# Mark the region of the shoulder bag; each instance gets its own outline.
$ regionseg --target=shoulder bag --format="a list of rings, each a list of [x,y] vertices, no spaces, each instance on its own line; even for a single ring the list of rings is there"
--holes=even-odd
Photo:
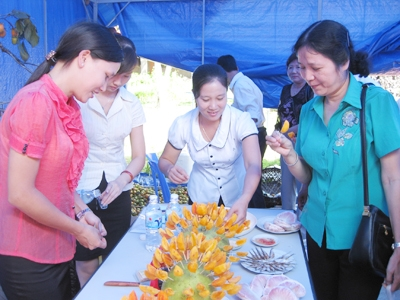
[[[352,246],[349,253],[349,260],[351,264],[358,266],[371,271],[382,277],[386,277],[386,268],[389,260],[393,252],[392,245],[394,241],[391,227],[390,218],[377,207],[369,204],[368,181],[367,156],[365,113],[365,98],[368,85],[364,84],[362,89],[361,96],[360,128],[361,134],[363,181],[364,199],[364,208],[361,221]]]

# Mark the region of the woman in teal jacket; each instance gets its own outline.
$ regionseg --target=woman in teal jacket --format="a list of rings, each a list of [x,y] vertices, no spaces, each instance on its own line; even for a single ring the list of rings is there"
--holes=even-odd
[[[301,74],[317,96],[302,107],[295,151],[290,141],[277,131],[267,138],[267,144],[281,155],[294,176],[304,184],[309,184],[308,193],[308,200],[303,210],[301,221],[307,231],[307,240],[310,269],[316,293],[318,299],[377,299],[383,279],[349,264],[348,255],[361,219],[363,208],[363,186],[361,157],[360,112],[360,98],[362,86],[351,73],[367,76],[370,72],[366,53],[355,52],[347,29],[336,21],[325,20],[313,24],[303,32],[294,46],[301,68]],[[372,86],[367,89],[366,106],[367,145],[370,202],[390,215],[394,234],[395,242],[400,242],[400,203],[397,198],[400,193],[400,118],[399,111],[392,95],[379,87]],[[392,290],[400,288],[400,249],[396,248],[388,264],[385,284],[392,284]]]

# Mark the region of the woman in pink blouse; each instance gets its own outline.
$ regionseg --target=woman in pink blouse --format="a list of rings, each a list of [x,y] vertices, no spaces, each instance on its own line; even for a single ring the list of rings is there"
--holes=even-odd
[[[118,70],[123,57],[120,47],[112,34],[103,26],[93,23],[79,23],[69,28],[62,37],[56,50],[50,52],[28,81],[26,86],[19,91],[10,103],[2,118],[0,127],[0,283],[8,299],[71,299],[80,287],[72,285],[74,272],[73,261],[76,240],[89,249],[106,247],[104,236],[106,232],[102,224],[75,192],[88,152],[88,143],[84,133],[79,107],[76,101],[85,102],[96,93],[105,89],[108,78],[113,76]]]

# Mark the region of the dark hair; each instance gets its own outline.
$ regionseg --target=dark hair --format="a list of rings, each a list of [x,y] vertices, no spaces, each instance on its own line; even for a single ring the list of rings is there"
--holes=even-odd
[[[58,61],[62,61],[68,66],[79,54],[82,50],[90,50],[92,58],[96,58],[111,62],[123,62],[123,54],[121,48],[113,34],[104,26],[93,22],[81,22],[73,25],[64,33],[59,42],[52,59],[47,59],[39,65],[28,80],[26,85],[39,79],[44,74],[48,73],[53,65]]]
[[[331,20],[322,20],[314,23],[305,30],[300,36],[294,46],[293,49],[296,54],[301,47],[308,47],[325,56],[334,62],[338,68],[349,60],[350,62],[348,70],[354,74],[358,74],[362,76],[369,76],[369,67],[368,54],[361,51],[355,51],[347,28],[338,22]]]
[[[118,74],[126,73],[128,72],[132,72],[135,67],[138,63],[138,57],[136,52],[136,48],[133,42],[128,38],[118,34],[115,34],[115,37],[119,44],[123,52],[124,59],[117,73]]]
[[[288,68],[290,63],[295,60],[298,60],[297,55],[297,53],[296,52],[292,52],[292,53],[289,57],[286,62],[286,68]]]
[[[222,67],[216,64],[205,64],[196,68],[192,76],[192,82],[193,86],[192,90],[195,100],[199,97],[200,93],[200,89],[201,89],[203,85],[211,82],[216,81],[220,82],[227,90],[228,88],[227,77],[226,73]]]
[[[235,58],[231,55],[223,55],[218,58],[217,63],[219,65],[227,72],[238,70],[237,64]]]

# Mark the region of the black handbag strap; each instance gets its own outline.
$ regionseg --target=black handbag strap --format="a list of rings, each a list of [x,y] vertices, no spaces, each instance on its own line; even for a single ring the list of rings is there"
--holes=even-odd
[[[361,139],[362,162],[363,176],[363,180],[364,202],[364,213],[369,213],[369,194],[368,179],[367,156],[367,149],[366,134],[365,111],[365,105],[366,93],[368,86],[368,84],[363,84],[362,88],[361,97],[360,125]]]

